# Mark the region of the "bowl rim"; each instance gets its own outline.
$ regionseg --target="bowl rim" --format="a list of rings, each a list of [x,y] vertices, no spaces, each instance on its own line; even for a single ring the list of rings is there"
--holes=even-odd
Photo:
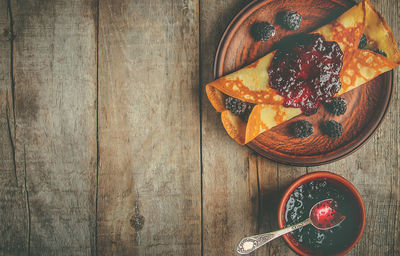
[[[366,221],[366,214],[364,202],[360,194],[353,184],[343,177],[337,174],[331,172],[323,171],[319,171],[306,174],[300,177],[293,182],[285,191],[279,204],[278,211],[278,224],[280,229],[286,227],[284,217],[286,203],[289,198],[290,194],[299,186],[304,183],[314,180],[317,178],[326,178],[334,180],[342,184],[349,189],[350,193],[353,194],[360,207],[361,213],[361,226],[357,236],[353,243],[337,254],[333,255],[344,255],[353,249],[358,242],[361,238],[364,232]],[[307,256],[313,256],[313,254],[309,254],[303,251],[294,245],[289,239],[289,233],[283,236],[285,241],[293,251],[300,255]]]

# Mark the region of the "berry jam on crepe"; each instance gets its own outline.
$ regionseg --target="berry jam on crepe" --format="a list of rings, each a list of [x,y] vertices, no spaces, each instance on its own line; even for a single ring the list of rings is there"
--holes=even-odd
[[[277,90],[278,94],[284,97],[284,107],[289,107],[300,108],[305,113],[315,113],[319,107],[321,103],[329,100],[341,89],[340,74],[343,62],[343,54],[339,46],[336,42],[327,42],[320,34],[303,35],[295,45],[287,49],[278,49],[268,70],[270,81],[270,87]]]

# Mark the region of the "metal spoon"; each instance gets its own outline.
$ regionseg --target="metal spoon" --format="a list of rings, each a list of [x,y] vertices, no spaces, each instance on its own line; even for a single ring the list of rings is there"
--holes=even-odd
[[[300,223],[291,226],[280,230],[268,233],[247,237],[242,239],[237,247],[236,251],[240,254],[248,254],[254,251],[269,242],[283,235],[308,225],[311,224],[316,228],[321,230],[325,230],[330,229],[338,225],[343,222],[346,217],[338,212],[337,211],[338,205],[336,201],[332,199],[327,199],[319,202],[314,205],[311,209],[309,214],[309,218]]]

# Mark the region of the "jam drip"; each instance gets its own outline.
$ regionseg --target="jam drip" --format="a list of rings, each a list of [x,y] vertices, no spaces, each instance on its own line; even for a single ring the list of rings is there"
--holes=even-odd
[[[278,49],[274,57],[271,65],[268,69],[268,73],[270,78],[270,87],[277,90],[278,94],[284,97],[284,107],[290,107],[301,108],[303,113],[310,114],[315,113],[322,102],[328,102],[341,89],[340,73],[343,63],[343,54],[339,46],[336,42],[328,42],[319,34],[306,34],[300,36],[294,45]]]

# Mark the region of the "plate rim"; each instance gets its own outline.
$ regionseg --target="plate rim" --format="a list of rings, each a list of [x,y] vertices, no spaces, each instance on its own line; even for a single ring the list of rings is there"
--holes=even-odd
[[[362,133],[360,137],[350,141],[355,144],[336,155],[329,157],[324,156],[324,154],[315,155],[315,156],[294,157],[280,156],[269,151],[262,150],[254,140],[245,145],[261,156],[278,163],[294,166],[308,167],[328,164],[344,158],[354,153],[369,141],[383,122],[391,104],[393,95],[394,85],[394,72],[393,69],[380,75],[388,76],[388,80],[389,92],[384,100],[385,105],[384,110],[380,112],[368,132]],[[219,42],[214,59],[213,70],[214,79],[216,79],[222,75],[223,63],[223,59],[226,53],[226,50],[233,36],[233,31],[249,16],[260,7],[276,0],[253,0],[240,10],[229,23],[224,32]],[[356,4],[353,0],[346,0],[351,3]],[[317,160],[322,158],[322,161]],[[350,143],[346,143],[347,146]],[[326,152],[327,155],[330,152]]]

